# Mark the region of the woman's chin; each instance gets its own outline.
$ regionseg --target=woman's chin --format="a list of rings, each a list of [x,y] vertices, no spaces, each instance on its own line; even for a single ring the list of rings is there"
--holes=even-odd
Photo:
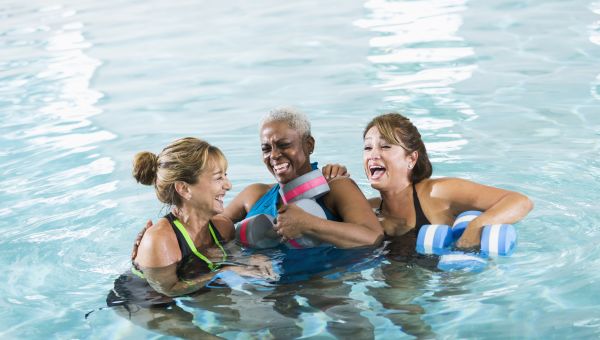
[[[224,206],[222,204],[218,204],[214,206],[212,210],[213,210],[213,215],[222,214],[224,211]]]
[[[373,179],[369,180],[370,184],[373,189],[379,190],[383,188],[384,188],[384,186],[382,182],[378,180],[371,180]]]
[[[297,176],[293,176],[293,175],[286,172],[287,173],[275,173],[274,175],[277,182],[281,184],[285,184],[293,180]]]

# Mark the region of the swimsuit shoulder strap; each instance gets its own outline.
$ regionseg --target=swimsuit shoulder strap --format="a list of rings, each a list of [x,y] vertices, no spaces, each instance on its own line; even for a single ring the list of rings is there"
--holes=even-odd
[[[259,199],[252,207],[246,216],[246,218],[256,215],[261,214],[267,214],[273,216],[277,216],[277,205],[279,197],[279,184],[275,184],[274,186],[261,197]]]
[[[186,245],[193,254],[205,262],[211,270],[215,269],[219,266],[216,265],[205,256],[197,250],[189,234],[181,222],[176,218],[172,219],[172,223],[177,230],[183,237]],[[219,240],[216,235],[220,235],[212,225],[212,224],[209,220],[209,231],[216,245],[220,248],[223,253],[223,261],[227,260],[226,259],[226,253]],[[172,213],[169,214],[172,215]]]
[[[168,221],[172,227],[176,236],[181,253],[183,258],[185,258],[191,254],[192,254],[192,250],[188,245],[184,236],[181,232],[177,227],[175,223],[176,217],[172,212],[170,212],[163,217],[168,220]],[[134,274],[141,278],[145,278],[142,270],[136,265],[134,261],[132,261],[132,265],[131,270]]]
[[[179,247],[182,254],[182,258],[184,258],[192,254],[192,251],[187,242],[183,234],[176,225],[175,222],[177,219],[174,214],[171,212],[164,216],[167,220],[168,220],[172,227],[176,235]]]
[[[425,215],[422,209],[417,193],[415,185],[415,183],[412,184],[413,194],[413,200],[415,212],[415,230],[418,231],[422,225],[430,224],[430,222]]]

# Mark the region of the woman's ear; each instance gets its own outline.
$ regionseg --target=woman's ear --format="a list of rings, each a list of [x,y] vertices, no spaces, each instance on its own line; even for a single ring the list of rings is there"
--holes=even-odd
[[[305,150],[307,154],[312,154],[314,151],[315,144],[315,140],[312,136],[308,136],[305,140],[305,144],[306,150]]]
[[[410,160],[412,165],[411,168],[415,166],[419,156],[418,151],[414,150],[416,151],[411,152],[409,155]]]
[[[187,200],[191,199],[191,191],[189,190],[189,186],[186,182],[182,181],[177,181],[173,184],[175,185],[175,189],[178,195],[185,200]]]

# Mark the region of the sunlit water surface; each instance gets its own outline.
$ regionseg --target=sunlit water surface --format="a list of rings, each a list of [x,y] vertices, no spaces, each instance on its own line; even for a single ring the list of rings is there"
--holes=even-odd
[[[142,150],[157,152],[173,138],[196,135],[220,146],[228,157],[233,188],[227,201],[251,182],[272,182],[260,159],[256,121],[271,107],[294,104],[310,115],[317,144],[314,160],[345,163],[367,196],[375,195],[361,171],[361,128],[376,114],[395,109],[409,116],[421,130],[434,165],[434,176],[455,176],[526,193],[535,203],[535,210],[519,224],[519,246],[513,257],[492,260],[482,273],[440,272],[389,257],[372,267],[339,270],[273,289],[245,293],[221,288],[178,302],[190,317],[181,322],[196,330],[231,339],[254,337],[393,338],[405,337],[472,338],[584,338],[600,336],[600,218],[597,207],[600,194],[600,1],[382,1],[251,1],[5,1],[0,4],[0,201],[1,233],[0,334],[1,338],[98,338],[161,337],[160,333],[139,326],[110,309],[95,310],[86,320],[83,315],[102,306],[115,278],[127,268],[132,241],[148,217],[155,220],[165,212],[150,187],[139,186],[130,176],[132,155]]]

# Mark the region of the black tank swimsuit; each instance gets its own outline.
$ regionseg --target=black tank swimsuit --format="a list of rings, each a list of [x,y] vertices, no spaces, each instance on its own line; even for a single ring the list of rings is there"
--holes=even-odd
[[[173,213],[169,213],[165,217],[170,223],[176,235],[180,250],[182,254],[182,259],[177,266],[177,274],[181,279],[185,280],[194,278],[202,274],[208,273],[212,270],[207,263],[196,255],[175,223],[177,219]],[[223,244],[224,241],[217,228],[212,227],[213,223],[209,221],[209,229],[213,231],[215,239],[217,245]]]
[[[420,203],[415,186],[414,182],[412,185],[413,189],[413,200],[415,212],[416,219],[415,220],[415,228],[413,228],[413,232],[417,235],[423,225],[431,224],[430,222],[425,215],[421,207]]]
[[[143,273],[133,263],[132,270],[119,276],[114,283],[114,287],[109,293],[107,297],[107,306],[111,307],[121,305],[129,310],[131,305],[135,305],[146,308],[153,307],[162,307],[172,305],[174,300],[155,291],[147,282],[143,277]],[[176,217],[171,213],[164,216],[172,226],[177,238],[179,247],[182,254],[182,260],[178,263],[176,273],[181,279],[185,280],[194,278],[201,274],[212,271],[208,263],[199,258],[191,248],[186,239],[175,223]],[[217,245],[225,243],[217,228],[212,227],[213,223],[209,221],[209,228],[214,239],[218,241]]]
[[[423,225],[431,224],[425,215],[422,209],[417,193],[415,186],[415,183],[412,184],[413,194],[413,203],[415,211],[415,227],[408,232],[407,234],[411,233],[417,236],[420,230]],[[382,209],[383,200],[381,200],[379,208],[380,213]]]
[[[414,183],[412,184],[413,192],[413,201],[415,212],[415,227],[403,235],[396,237],[391,237],[387,240],[391,242],[386,246],[389,252],[387,257],[399,262],[406,262],[415,263],[422,267],[434,269],[437,265],[437,260],[430,257],[426,257],[419,254],[415,251],[418,234],[422,226],[430,223],[423,211],[420,203]],[[380,211],[382,205],[383,201],[380,205]]]

